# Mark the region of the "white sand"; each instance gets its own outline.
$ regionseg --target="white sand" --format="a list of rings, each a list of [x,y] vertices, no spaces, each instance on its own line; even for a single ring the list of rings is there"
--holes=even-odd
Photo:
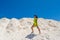
[[[33,23],[33,18],[26,18],[18,19],[14,18],[10,19],[6,18],[2,18],[1,20],[0,18],[0,40],[60,40],[60,22],[58,21],[53,20],[49,19],[45,19],[41,18],[38,19],[38,25],[41,29],[41,34],[39,34],[37,28],[34,28],[34,34],[32,34],[30,35],[31,31],[31,27]],[[31,38],[29,38],[29,36],[33,37]],[[37,36],[34,36],[35,35]],[[28,36],[28,37],[27,38],[27,36]]]

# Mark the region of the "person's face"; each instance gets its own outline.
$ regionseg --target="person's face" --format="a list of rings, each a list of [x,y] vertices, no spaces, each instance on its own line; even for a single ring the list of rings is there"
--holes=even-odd
[[[33,17],[36,18],[36,16]]]

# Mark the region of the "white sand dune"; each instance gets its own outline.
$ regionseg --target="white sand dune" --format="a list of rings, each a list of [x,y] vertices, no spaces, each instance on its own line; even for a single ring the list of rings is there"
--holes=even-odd
[[[41,30],[41,34],[39,34],[37,28],[34,28],[34,34],[31,34],[31,27],[33,23],[33,18],[26,18],[18,19],[14,18],[10,19],[6,18],[2,18],[1,20],[0,18],[0,40],[60,40],[60,22],[58,21],[53,20],[49,19],[39,18],[38,21],[38,26],[39,26]]]

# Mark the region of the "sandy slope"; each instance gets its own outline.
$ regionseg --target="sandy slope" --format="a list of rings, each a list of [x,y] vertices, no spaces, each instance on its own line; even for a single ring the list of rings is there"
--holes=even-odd
[[[0,40],[60,40],[60,22],[58,21],[53,20],[49,19],[47,19],[39,18],[38,21],[39,26],[41,29],[41,34],[38,35],[38,31],[35,27],[34,30],[34,34],[30,34],[31,32],[31,27],[33,23],[33,18],[25,18],[19,19],[13,18],[11,19],[4,18],[0,19]],[[27,38],[26,39],[26,37],[27,37]],[[31,37],[31,38],[30,39],[30,37]]]

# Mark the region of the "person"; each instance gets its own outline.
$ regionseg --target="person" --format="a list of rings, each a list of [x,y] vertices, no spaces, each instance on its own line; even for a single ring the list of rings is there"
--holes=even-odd
[[[33,24],[31,28],[32,30],[32,34],[34,32],[33,28],[36,27],[37,27],[37,28],[39,32],[40,33],[41,33],[40,30],[39,26],[38,28],[38,23],[37,22],[38,18],[37,15],[34,15],[34,17]]]

